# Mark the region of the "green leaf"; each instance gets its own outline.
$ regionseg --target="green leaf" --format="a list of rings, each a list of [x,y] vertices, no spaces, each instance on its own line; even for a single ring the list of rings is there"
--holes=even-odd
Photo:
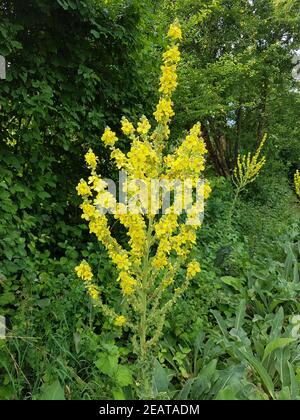
[[[93,29],[89,32],[97,39],[100,37],[100,33],[97,31]]]
[[[99,353],[98,358],[98,359],[95,363],[96,367],[98,368],[100,372],[105,374],[109,376],[109,377],[113,377],[117,369],[118,365],[118,355],[110,355],[107,353],[101,352],[103,353]]]
[[[242,328],[244,320],[246,313],[246,302],[243,298],[240,303],[238,311],[236,316],[235,325],[235,329],[238,331]]]
[[[112,392],[114,400],[125,400],[126,398],[124,394],[122,389],[113,389]]]
[[[286,346],[291,343],[295,341],[295,339],[293,338],[277,338],[268,343],[268,344],[265,348],[263,357],[263,361],[265,360],[267,356],[275,350]]]
[[[280,307],[275,316],[273,321],[272,328],[270,336],[271,341],[272,340],[280,336],[283,324],[284,316],[284,312],[282,307]]]
[[[185,384],[181,390],[178,397],[179,400],[187,400],[188,397],[190,393],[192,385],[195,380],[194,378],[192,379],[187,380]]]
[[[241,278],[229,276],[224,276],[220,278],[221,281],[226,284],[232,287],[237,291],[240,291],[242,288],[242,282]]]
[[[285,386],[287,387],[282,388],[282,389],[278,394],[278,400],[291,400],[291,395],[289,387]]]
[[[214,310],[211,311],[214,316],[215,317],[218,324],[221,330],[223,335],[226,337],[227,337],[228,333],[226,325],[222,317],[219,312],[218,312]]]
[[[49,385],[45,386],[43,391],[38,398],[40,400],[65,400],[64,390],[63,389],[59,381],[57,379],[56,381]]]
[[[117,383],[120,387],[124,387],[129,385],[132,384],[132,375],[131,371],[127,366],[119,365],[115,373],[115,378]]]
[[[166,392],[168,390],[169,382],[169,377],[168,377],[166,369],[156,360],[154,362],[153,383],[155,389],[158,393],[162,392]]]
[[[199,373],[195,379],[192,387],[191,398],[194,399],[200,399],[202,398],[204,393],[208,392],[211,388],[213,384],[216,380],[218,376],[216,369],[217,365],[217,359],[214,359],[206,365]]]
[[[290,375],[290,383],[291,383],[290,387],[291,395],[291,399],[295,400],[298,396],[299,398],[299,386],[294,370],[294,366],[289,362],[287,362],[288,364]]]
[[[278,365],[277,370],[280,376],[282,387],[286,386],[290,386],[290,372],[288,364],[288,361],[290,357],[290,351],[289,347],[282,347],[278,349],[279,350],[275,353],[275,357],[278,362]]]
[[[229,388],[223,388],[218,394],[215,399],[218,400],[238,400],[238,398],[236,396],[236,395],[235,391]]]
[[[245,358],[254,370],[257,372],[261,379],[264,385],[273,399],[275,399],[274,389],[274,385],[272,379],[262,364],[250,353],[244,349],[239,349],[239,351]]]

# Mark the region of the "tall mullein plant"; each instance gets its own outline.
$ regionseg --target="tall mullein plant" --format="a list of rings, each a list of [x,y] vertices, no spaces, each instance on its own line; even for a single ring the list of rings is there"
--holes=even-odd
[[[81,180],[77,187],[78,194],[82,197],[82,218],[88,222],[90,233],[95,235],[104,246],[117,271],[116,285],[127,302],[117,311],[112,307],[103,303],[104,287],[94,277],[90,266],[87,261],[83,261],[75,269],[78,276],[82,279],[93,302],[119,328],[125,327],[131,330],[133,349],[137,357],[139,397],[148,398],[152,396],[150,376],[153,356],[162,333],[167,315],[177,301],[187,289],[192,278],[200,272],[200,266],[198,262],[189,258],[192,249],[196,242],[196,232],[201,224],[201,218],[197,217],[203,210],[203,204],[192,202],[186,212],[185,218],[180,216],[173,202],[162,215],[162,200],[161,196],[151,200],[151,207],[145,215],[142,197],[139,210],[133,212],[125,204],[117,201],[107,188],[107,184],[97,172],[98,158],[91,149],[85,155],[86,163],[91,172],[89,180]],[[169,44],[163,55],[162,73],[159,86],[160,98],[154,113],[156,124],[153,128],[147,118],[142,116],[136,126],[123,116],[121,123],[121,132],[130,139],[131,145],[130,151],[126,154],[116,147],[117,139],[116,133],[106,126],[102,139],[118,169],[126,172],[127,176],[126,186],[129,197],[135,193],[134,187],[131,191],[129,187],[137,179],[143,181],[150,191],[151,180],[191,180],[193,187],[203,178],[206,150],[199,123],[195,124],[177,149],[170,154],[165,153],[165,146],[170,134],[169,124],[173,115],[172,95],[177,85],[176,69],[180,59],[178,43],[183,36],[179,25],[176,20],[170,27],[168,34]],[[128,237],[128,249],[121,246],[112,235],[104,210],[113,213],[114,218],[126,228]],[[204,200],[208,198],[210,191],[209,184],[203,179],[202,190]],[[174,186],[169,182],[169,192],[174,192]],[[185,270],[185,275],[178,276],[180,268]]]

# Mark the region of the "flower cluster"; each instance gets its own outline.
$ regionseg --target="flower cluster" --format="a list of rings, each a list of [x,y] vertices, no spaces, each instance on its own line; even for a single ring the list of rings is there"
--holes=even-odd
[[[296,170],[295,174],[294,175],[294,182],[296,194],[297,194],[300,199],[300,174],[299,170]]]
[[[95,235],[104,246],[117,272],[116,278],[122,293],[132,313],[127,309],[126,316],[112,313],[114,324],[120,328],[128,324],[140,341],[133,341],[136,353],[144,357],[148,348],[155,345],[162,331],[166,314],[178,298],[184,293],[190,282],[201,270],[198,261],[189,261],[189,256],[196,241],[196,232],[202,222],[199,216],[203,211],[204,201],[210,194],[209,184],[202,178],[205,167],[205,155],[207,151],[202,137],[200,124],[196,123],[187,134],[179,147],[166,155],[165,146],[170,133],[169,124],[174,112],[172,106],[172,94],[177,84],[176,68],[180,60],[180,54],[177,42],[182,37],[179,22],[173,22],[168,33],[170,44],[163,55],[162,75],[159,89],[161,96],[154,115],[157,123],[154,128],[145,115],[135,125],[123,116],[119,131],[130,139],[130,150],[126,153],[117,146],[118,136],[110,127],[106,127],[101,139],[104,145],[109,149],[111,158],[119,169],[123,170],[127,173],[126,183],[118,187],[127,193],[129,198],[127,203],[119,202],[109,190],[108,185],[101,177],[97,171],[98,158],[90,148],[84,157],[91,174],[87,180],[81,180],[77,187],[77,192],[82,198],[82,218],[87,221],[90,233]],[[175,200],[169,202],[168,207],[162,213],[162,206],[167,195],[175,192],[174,180],[182,183],[188,180],[193,191],[198,187],[203,201],[195,202],[193,194],[186,199],[184,188],[180,193],[184,199],[185,211],[183,215]],[[106,212],[111,213],[116,221],[125,227],[128,238],[128,246],[122,247],[112,233]],[[76,269],[77,275],[82,278],[91,294],[92,271],[84,260]],[[161,182],[166,181],[166,188],[153,199],[151,187],[153,179]],[[106,314],[110,312],[98,294],[99,304]],[[142,193],[136,180],[142,181],[145,188]],[[178,276],[184,269],[186,276]],[[152,204],[147,206],[149,199]]]
[[[75,269],[76,272],[79,278],[80,278],[85,282],[86,288],[88,292],[92,299],[97,300],[95,299],[99,299],[99,291],[97,287],[91,281],[93,277],[93,274],[90,266],[87,262],[83,260]]]
[[[239,192],[243,191],[248,184],[253,182],[256,179],[262,168],[265,165],[266,159],[264,155],[261,159],[260,155],[267,138],[267,135],[264,135],[256,152],[253,156],[249,153],[246,155],[238,155],[237,164],[234,170],[233,177],[233,182]]]
[[[188,266],[187,269],[187,276],[191,278],[195,277],[197,273],[199,273],[201,271],[200,264],[196,261],[191,261]]]
[[[172,94],[177,86],[177,66],[180,60],[180,53],[177,41],[182,38],[181,28],[176,20],[170,27],[168,34],[171,42],[167,49],[163,55],[162,75],[160,79],[160,85],[159,92],[162,94],[159,100],[154,116],[157,122],[163,124],[165,129],[164,132],[165,137],[169,136],[169,131],[167,128],[168,123],[174,114],[173,105],[171,98]]]

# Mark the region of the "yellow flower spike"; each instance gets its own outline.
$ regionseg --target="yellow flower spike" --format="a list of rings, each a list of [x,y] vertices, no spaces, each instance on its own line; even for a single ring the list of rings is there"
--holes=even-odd
[[[93,276],[91,268],[89,264],[84,260],[76,267],[75,266],[75,271],[78,277],[82,279],[82,280],[89,281],[91,280]]]
[[[211,192],[210,186],[203,178],[207,150],[201,132],[201,124],[195,124],[178,147],[173,143],[171,153],[166,156],[165,146],[170,136],[169,124],[174,115],[172,95],[177,85],[177,66],[180,60],[180,54],[177,41],[183,37],[178,22],[174,22],[170,27],[168,34],[170,42],[163,55],[162,73],[159,84],[160,97],[154,113],[155,120],[152,128],[146,116],[142,116],[136,127],[124,116],[121,121],[121,131],[131,140],[128,153],[124,153],[115,146],[118,136],[107,126],[102,136],[103,143],[110,148],[110,156],[117,168],[126,170],[126,180],[123,185],[119,185],[118,191],[126,193],[127,201],[117,202],[115,195],[110,193],[109,185],[96,174],[97,158],[90,149],[85,157],[91,172],[87,182],[81,181],[76,191],[82,196],[82,216],[88,223],[90,233],[95,235],[106,251],[109,259],[117,273],[116,280],[109,286],[119,288],[121,299],[109,300],[109,294],[102,300],[98,289],[92,279],[92,271],[87,263],[83,262],[77,267],[76,272],[84,281],[87,292],[92,297],[94,303],[116,326],[121,327],[126,323],[132,331],[132,342],[134,351],[137,355],[137,366],[144,366],[146,360],[150,360],[150,354],[155,352],[164,327],[166,317],[188,286],[191,278],[200,272],[199,262],[193,261],[187,264],[188,258],[196,242],[197,228],[200,224],[205,201]],[[118,235],[120,242],[114,237],[120,223],[128,238]],[[151,389],[151,385],[146,387],[147,378],[139,376],[136,381],[142,384],[141,388]],[[243,159],[239,156],[237,175],[243,170]],[[186,277],[178,276],[180,269],[187,266]],[[153,189],[153,180],[158,181],[158,191]],[[251,173],[255,174],[258,166],[254,166]],[[118,302],[121,306],[116,314]],[[185,214],[181,217],[182,209]]]
[[[89,150],[85,155],[85,160],[87,164],[91,169],[95,170],[96,168],[98,159],[92,150],[93,149],[89,149]]]
[[[90,188],[86,182],[87,181],[81,180],[77,186],[76,188],[78,195],[83,196],[89,196],[91,195],[91,191]]]
[[[237,195],[244,190],[247,185],[255,181],[262,168],[265,165],[266,161],[265,155],[259,160],[260,155],[262,148],[266,141],[267,135],[264,135],[262,139],[258,148],[253,156],[249,153],[246,155],[238,155],[236,167],[234,168],[232,180],[237,189]]]
[[[182,32],[178,21],[176,20],[171,24],[169,28],[168,35],[169,38],[171,38],[175,40],[179,39],[180,41],[182,38]]]
[[[122,315],[120,315],[116,317],[114,323],[117,327],[121,327],[125,325],[126,323],[126,318]]]
[[[103,142],[106,146],[113,147],[114,145],[117,141],[118,140],[116,134],[109,128],[111,127],[106,127],[104,132],[101,138]]]
[[[296,170],[295,174],[294,175],[294,182],[296,194],[297,194],[300,199],[300,174],[299,170]]]
[[[187,267],[187,278],[191,278],[195,277],[197,273],[201,272],[200,264],[196,261],[194,260],[190,262]]]
[[[163,149],[163,141],[169,137],[170,133],[168,125],[171,119],[174,115],[173,106],[171,99],[172,94],[177,86],[177,72],[176,74],[177,65],[180,60],[180,53],[177,45],[172,42],[163,55],[162,75],[160,79],[160,84],[159,91],[162,95],[160,98],[155,111],[153,115],[158,123],[160,124],[151,136],[152,141],[155,143],[157,150],[161,152]],[[176,21],[169,27],[168,37],[172,39],[173,41],[181,39],[182,35],[179,23]]]

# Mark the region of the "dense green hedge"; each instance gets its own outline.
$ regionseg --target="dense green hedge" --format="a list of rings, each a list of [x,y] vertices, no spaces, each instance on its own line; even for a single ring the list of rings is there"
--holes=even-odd
[[[0,28],[0,52],[6,59],[8,66],[6,80],[0,82],[0,146],[1,248],[0,253],[2,274],[12,274],[26,269],[26,255],[46,246],[53,256],[59,255],[58,242],[82,234],[77,226],[79,222],[75,193],[75,186],[82,174],[82,154],[90,144],[103,157],[101,171],[104,176],[110,172],[98,139],[106,123],[114,126],[123,114],[131,115],[140,110],[145,101],[145,75],[141,76],[137,63],[142,47],[140,31],[141,5],[138,1],[125,1],[106,8],[103,3],[92,1],[59,0],[55,1],[35,0],[27,2],[16,0],[2,2],[0,8],[1,19]]]

